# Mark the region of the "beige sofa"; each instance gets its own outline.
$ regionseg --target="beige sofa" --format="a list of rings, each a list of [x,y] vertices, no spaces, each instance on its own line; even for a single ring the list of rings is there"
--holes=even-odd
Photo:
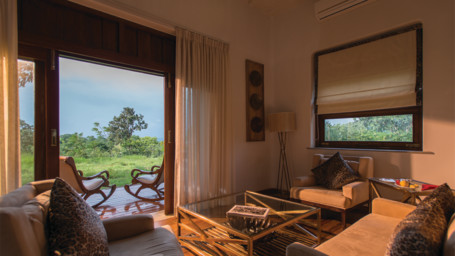
[[[302,256],[306,255],[321,256],[325,255],[336,256],[338,255],[343,256],[347,255],[352,256],[360,255],[364,256],[385,255],[387,245],[395,228],[406,215],[415,209],[415,206],[385,199],[381,198],[375,198],[372,203],[372,212],[355,223],[336,236],[325,242],[315,248],[311,248],[298,243],[294,243],[288,246],[286,256]],[[455,213],[452,217],[447,229],[446,238],[444,245],[444,255],[455,255]]]
[[[366,156],[343,156],[343,158],[350,166],[353,170],[358,172],[363,180],[356,181],[348,184],[337,190],[328,189],[316,184],[316,180],[312,174],[294,178],[293,185],[290,190],[290,197],[299,201],[305,204],[311,205],[322,208],[341,213],[341,224],[344,229],[346,221],[346,212],[356,206],[368,202],[369,198],[369,184],[367,178],[374,176],[374,167],[373,158]],[[312,168],[316,167],[328,160],[331,156],[319,154],[315,154],[313,157]]]
[[[28,184],[4,196],[0,197],[0,255],[25,255],[29,256],[42,255],[47,255],[47,243],[45,229],[50,192],[54,180],[46,180]],[[132,215],[123,217],[109,219],[103,221],[104,226],[108,237],[110,255],[183,255],[182,250],[174,234],[163,228],[154,228],[154,223],[152,215]]]

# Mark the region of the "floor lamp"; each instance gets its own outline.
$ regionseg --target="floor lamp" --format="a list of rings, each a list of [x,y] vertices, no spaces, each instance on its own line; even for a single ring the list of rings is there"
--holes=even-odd
[[[288,167],[286,153],[286,146],[287,132],[292,131],[296,129],[295,120],[295,112],[280,112],[278,113],[272,113],[268,115],[269,129],[270,131],[278,133],[278,138],[280,146],[280,152],[278,170],[277,186],[277,190],[281,193],[285,191],[289,191],[290,187],[291,180]]]

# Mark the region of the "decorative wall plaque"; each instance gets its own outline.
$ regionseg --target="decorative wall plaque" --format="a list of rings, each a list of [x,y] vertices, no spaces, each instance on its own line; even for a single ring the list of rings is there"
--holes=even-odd
[[[247,141],[265,141],[265,132],[264,109],[264,65],[259,63],[254,62],[249,60],[246,60],[246,129]]]

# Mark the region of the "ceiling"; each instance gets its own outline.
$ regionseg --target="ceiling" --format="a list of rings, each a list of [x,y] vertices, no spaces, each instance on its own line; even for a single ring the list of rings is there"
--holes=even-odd
[[[252,7],[257,9],[263,13],[264,14],[269,16],[273,16],[284,12],[290,9],[291,9],[303,0],[248,0],[248,4]]]

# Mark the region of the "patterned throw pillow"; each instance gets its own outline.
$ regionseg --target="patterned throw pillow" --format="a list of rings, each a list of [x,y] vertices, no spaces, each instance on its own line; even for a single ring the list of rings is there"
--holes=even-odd
[[[317,184],[321,185],[330,189],[338,189],[345,185],[350,183],[360,178],[345,161],[342,157],[338,151],[336,154],[335,154],[325,162],[311,170],[314,175]]]
[[[455,203],[455,199],[451,190],[447,184],[443,184],[436,189],[433,193],[426,198],[417,206],[415,210],[406,216],[396,227],[387,248],[386,255],[441,255],[442,246],[444,239],[448,221],[454,211]]]
[[[50,204],[48,218],[48,226],[49,236],[48,240],[49,246],[49,255],[53,255],[57,252],[61,255],[109,255],[107,235],[103,225],[99,217],[92,207],[87,204],[79,195],[75,190],[60,178],[57,177],[51,191]]]

